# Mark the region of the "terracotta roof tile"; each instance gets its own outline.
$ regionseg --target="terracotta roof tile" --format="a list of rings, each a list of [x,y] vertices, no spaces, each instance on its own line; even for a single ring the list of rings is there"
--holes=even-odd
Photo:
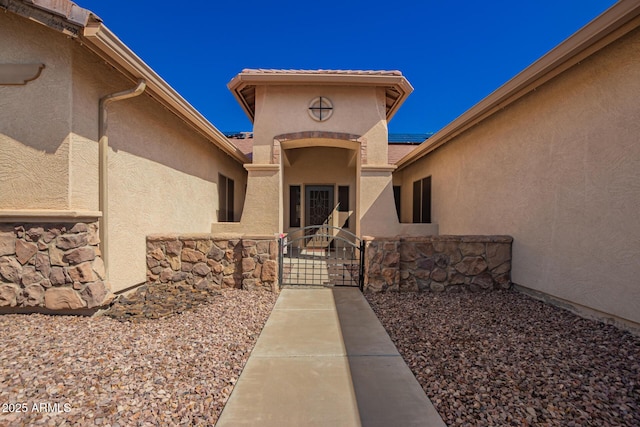
[[[86,26],[91,16],[98,21],[102,21],[98,17],[92,14],[92,12],[79,6],[73,2],[68,0],[30,0],[23,3],[30,3],[39,8],[55,14],[64,18],[70,22],[77,25]]]
[[[395,70],[388,71],[382,70],[329,70],[323,69],[313,70],[291,69],[243,69],[242,74],[336,74],[359,75],[373,75],[396,76],[402,76],[402,72]]]
[[[402,158],[410,152],[414,150],[420,144],[413,144],[404,143],[400,144],[388,144],[388,163],[394,165]]]
[[[252,159],[253,143],[253,138],[228,138],[230,142],[234,145],[244,154],[250,159]]]

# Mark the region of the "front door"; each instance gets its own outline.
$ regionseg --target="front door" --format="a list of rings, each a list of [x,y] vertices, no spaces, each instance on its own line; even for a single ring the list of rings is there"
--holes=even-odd
[[[323,225],[332,212],[334,207],[334,186],[305,186],[305,226]]]

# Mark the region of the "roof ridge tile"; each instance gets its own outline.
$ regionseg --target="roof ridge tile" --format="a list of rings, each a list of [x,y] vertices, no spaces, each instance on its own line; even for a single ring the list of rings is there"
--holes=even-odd
[[[259,68],[255,69],[247,68],[242,70],[242,74],[337,74],[360,75],[374,75],[397,76],[402,76],[401,72],[397,70],[356,70],[334,69],[267,69]]]

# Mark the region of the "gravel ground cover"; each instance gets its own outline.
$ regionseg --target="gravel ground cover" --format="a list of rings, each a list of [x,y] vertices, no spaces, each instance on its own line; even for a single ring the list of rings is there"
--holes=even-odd
[[[372,307],[418,380],[448,426],[640,426],[640,338],[611,326],[581,318],[569,312],[540,302],[518,292],[498,292],[465,294],[443,293],[400,294],[392,293],[366,295]]]
[[[277,296],[267,292],[250,292],[235,290],[224,290],[212,296],[208,302],[189,311],[167,318],[151,320],[120,321],[107,317],[46,316],[37,314],[0,316],[2,347],[0,351],[0,426],[37,425],[88,425],[117,426],[194,425],[212,426],[219,416],[273,307]]]

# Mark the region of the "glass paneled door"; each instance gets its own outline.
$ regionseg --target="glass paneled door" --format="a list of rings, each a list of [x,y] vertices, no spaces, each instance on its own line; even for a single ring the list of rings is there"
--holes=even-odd
[[[334,207],[334,186],[305,186],[305,226],[323,225],[331,214]]]

